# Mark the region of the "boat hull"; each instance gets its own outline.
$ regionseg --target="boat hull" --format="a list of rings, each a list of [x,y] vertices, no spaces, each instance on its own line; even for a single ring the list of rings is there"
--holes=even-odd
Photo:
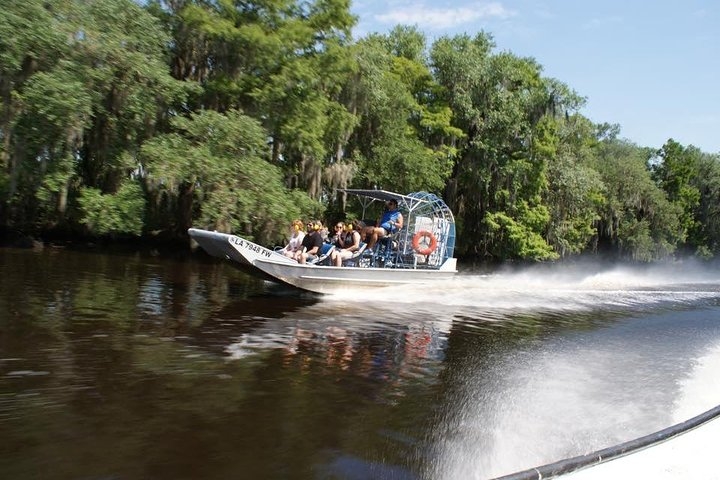
[[[188,233],[203,249],[213,256],[231,261],[237,266],[245,270],[249,267],[264,277],[308,291],[325,294],[346,290],[366,289],[409,284],[420,285],[452,279],[456,272],[456,259],[450,258],[438,269],[408,268],[373,268],[302,265],[278,253],[237,236],[197,229],[189,229]]]

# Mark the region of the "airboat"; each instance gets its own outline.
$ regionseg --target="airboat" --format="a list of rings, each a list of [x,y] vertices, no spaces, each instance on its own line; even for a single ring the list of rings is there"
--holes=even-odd
[[[329,258],[333,247],[329,244],[313,264],[301,264],[275,251],[236,235],[193,228],[188,229],[189,236],[210,255],[229,261],[235,266],[273,281],[290,285],[299,289],[322,294],[333,293],[343,290],[373,288],[410,284],[424,284],[451,279],[457,272],[457,263],[454,254],[456,233],[454,217],[451,210],[441,198],[429,192],[416,192],[405,195],[383,190],[343,189],[346,194],[356,197],[362,207],[363,219],[375,202],[386,202],[392,199],[396,200],[404,219],[403,228],[391,235],[382,238],[372,251],[364,250],[338,267],[329,265]]]

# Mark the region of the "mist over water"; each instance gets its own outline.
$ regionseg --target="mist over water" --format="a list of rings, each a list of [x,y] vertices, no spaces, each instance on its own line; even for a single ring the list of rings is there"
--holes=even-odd
[[[486,314],[491,318],[519,312],[580,312],[592,310],[611,310],[617,307],[655,306],[659,304],[676,305],[714,297],[718,292],[717,286],[720,281],[720,274],[686,266],[643,268],[620,267],[604,270],[596,266],[590,266],[569,268],[557,266],[529,269],[519,271],[482,275],[464,273],[449,281],[422,287],[392,287],[369,292],[351,290],[328,296],[328,303],[335,301],[360,301],[374,304],[385,302],[414,309],[418,308],[436,312],[439,317],[448,312],[466,311],[476,316]]]

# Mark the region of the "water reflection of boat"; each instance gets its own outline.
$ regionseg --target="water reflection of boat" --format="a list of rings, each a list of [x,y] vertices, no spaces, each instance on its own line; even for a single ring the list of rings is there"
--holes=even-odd
[[[455,243],[455,226],[453,214],[443,200],[433,194],[422,192],[403,195],[381,190],[344,190],[349,194],[357,196],[363,207],[363,217],[368,206],[377,201],[397,200],[399,209],[406,219],[403,228],[378,243],[372,252],[365,252],[355,260],[353,266],[334,267],[315,264],[301,264],[278,253],[238,236],[192,228],[188,232],[192,239],[211,255],[231,261],[235,266],[301,289],[318,293],[329,293],[350,288],[370,288],[406,284],[422,284],[451,278],[457,273],[456,260],[453,256]]]
[[[427,372],[441,368],[452,323],[452,317],[425,319],[418,318],[412,313],[404,314],[400,313],[393,318],[372,319],[372,308],[361,303],[322,301],[318,303],[300,305],[276,316],[274,312],[259,311],[248,314],[246,305],[236,304],[216,314],[213,326],[207,325],[203,329],[217,331],[212,339],[203,338],[217,354],[222,345],[222,354],[227,361],[249,362],[272,355],[280,358],[284,367],[303,371],[321,366],[337,373],[343,372],[372,380],[387,382],[399,387],[412,380],[435,378]]]
[[[442,346],[452,321],[399,319],[394,326],[386,321],[369,321],[356,314],[345,317],[334,316],[325,310],[315,318],[294,317],[271,322],[257,321],[253,328],[235,335],[232,342],[225,347],[225,353],[231,359],[236,359],[271,349],[281,349],[289,355],[294,355],[306,349],[323,350],[327,356],[337,360],[349,359],[356,348],[363,340],[375,337],[380,331],[383,337],[391,338],[392,349],[401,348],[408,357],[432,358],[441,354]],[[318,309],[317,305],[303,310],[303,314]]]

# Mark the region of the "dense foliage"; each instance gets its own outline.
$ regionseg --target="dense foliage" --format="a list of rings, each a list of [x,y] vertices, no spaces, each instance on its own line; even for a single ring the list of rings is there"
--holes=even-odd
[[[561,81],[544,77],[537,61],[497,50],[490,33],[439,38],[430,45],[416,28],[399,26],[387,34],[353,40],[349,0],[157,0],[146,2],[127,0],[0,0],[0,226],[33,234],[58,232],[94,236],[184,235],[190,225],[240,233],[267,244],[281,241],[290,218],[324,216],[329,222],[353,213],[338,187],[381,188],[402,192],[425,190],[441,193],[457,215],[460,253],[491,259],[555,259],[589,252],[646,262],[683,253],[710,259],[720,251],[720,158],[670,139],[657,151],[620,139],[618,125],[594,124],[579,113],[585,100]]]

